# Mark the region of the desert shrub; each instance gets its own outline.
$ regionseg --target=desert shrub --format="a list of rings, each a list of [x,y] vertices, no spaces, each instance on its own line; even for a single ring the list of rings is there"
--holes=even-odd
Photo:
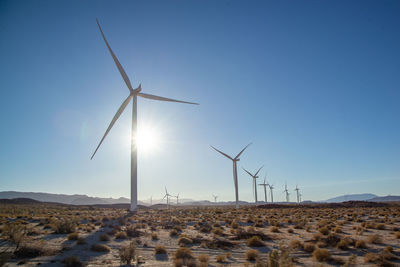
[[[400,232],[395,232],[394,236],[396,237],[394,238],[400,239]]]
[[[180,259],[186,262],[188,259],[192,259],[193,258],[192,251],[188,248],[184,247],[176,250],[175,255],[175,259]]]
[[[289,233],[294,233],[294,232],[293,228],[290,228],[286,231]]]
[[[225,254],[221,254],[216,256],[216,261],[219,263],[224,263],[226,260],[226,255]]]
[[[183,260],[181,259],[174,259],[174,266],[177,267],[182,267],[183,265]]]
[[[214,228],[212,231],[212,233],[216,234],[217,235],[223,235],[224,234],[224,230],[220,227],[216,227],[218,228]]]
[[[94,244],[91,246],[91,250],[97,252],[109,252],[110,250],[111,249],[107,246],[102,244]]]
[[[78,237],[77,242],[78,245],[81,245],[86,244],[86,239],[82,237]]]
[[[68,240],[77,240],[79,238],[79,234],[76,232],[72,233],[70,233],[67,237]]]
[[[59,219],[61,220],[56,220],[52,222],[51,226],[55,234],[69,234],[75,232],[76,226],[76,222],[70,219]]]
[[[271,226],[271,232],[278,233],[279,232],[279,228],[277,226],[273,226],[272,228]]]
[[[155,247],[155,254],[167,254],[167,251],[165,247],[166,246],[160,245],[156,246]]]
[[[176,237],[178,235],[178,231],[176,229],[172,229],[169,234],[171,237]]]
[[[303,246],[303,250],[309,253],[312,253],[315,249],[315,245],[311,243],[304,243]]]
[[[198,259],[200,263],[201,264],[202,264],[206,266],[208,265],[210,257],[208,255],[204,254],[200,254],[198,257]]]
[[[151,236],[152,240],[158,240],[158,236],[157,233],[152,233]]]
[[[126,239],[127,237],[127,236],[126,232],[121,231],[121,232],[116,233],[115,236],[116,239]]]
[[[253,249],[249,249],[251,250],[247,250],[245,254],[247,260],[251,261],[255,261],[257,259],[258,255],[258,251]]]
[[[233,221],[230,226],[232,229],[236,229],[240,226],[239,225],[237,222]]]
[[[268,257],[267,261],[268,267],[279,267],[280,263],[279,265],[279,254],[277,250],[274,250],[268,253]]]
[[[128,245],[124,246],[122,246],[119,252],[120,262],[125,264],[130,265],[131,261],[132,261],[135,259],[136,247],[134,242],[132,242]]]
[[[380,255],[376,253],[366,253],[364,256],[364,260],[366,263],[370,263],[370,262],[374,263],[380,260]]]
[[[21,224],[14,222],[13,223],[9,223],[5,225],[2,229],[2,237],[11,243],[15,245],[15,251],[17,251],[21,245],[22,244],[23,244],[26,239],[27,235],[27,227]]]
[[[296,239],[292,240],[291,240],[289,244],[289,247],[292,249],[298,249],[303,247],[303,245],[301,241]]]
[[[126,232],[127,236],[132,237],[139,237],[141,234],[140,230],[139,232],[139,227],[137,226],[133,227],[135,226],[130,226],[126,228]]]
[[[193,258],[186,261],[186,266],[189,267],[198,267],[198,264],[195,258]]]
[[[326,226],[324,227],[319,228],[319,232],[324,235],[328,235],[330,232],[329,228],[327,228]]]
[[[110,236],[108,234],[104,233],[99,236],[99,241],[110,241]]]
[[[250,238],[247,241],[247,245],[251,247],[260,247],[265,245],[264,243],[259,236],[254,236]]]
[[[14,252],[14,256],[18,258],[32,258],[44,255],[44,250],[43,245],[37,242],[33,243],[25,244],[23,244]]]
[[[63,262],[64,266],[69,267],[81,267],[85,265],[80,261],[80,259],[78,257],[74,256],[69,256],[71,257],[64,258],[62,261],[62,264]]]
[[[331,259],[331,255],[329,251],[326,249],[316,248],[313,253],[313,257],[318,261],[323,262],[325,262]]]
[[[337,246],[339,249],[344,250],[348,250],[349,246],[348,248],[349,244],[348,241],[346,239],[342,239],[338,242]]]
[[[381,223],[382,224],[377,224],[376,227],[376,229],[381,230],[385,230],[385,225]]]
[[[181,246],[187,246],[192,244],[193,242],[193,240],[188,237],[184,236],[183,236],[179,238],[178,243]]]
[[[380,244],[382,241],[381,237],[379,235],[375,234],[368,236],[367,241],[368,243],[373,244]]]
[[[363,249],[367,248],[366,242],[363,240],[357,240],[355,243],[355,247],[358,248]]]

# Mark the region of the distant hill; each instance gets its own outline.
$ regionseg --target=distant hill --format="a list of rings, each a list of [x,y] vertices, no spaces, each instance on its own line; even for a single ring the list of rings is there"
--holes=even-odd
[[[0,199],[0,204],[22,204],[26,205],[31,204],[35,204],[42,203],[42,202],[35,200],[27,198],[15,198],[13,199]]]
[[[378,196],[373,194],[367,193],[363,194],[356,194],[344,195],[328,199],[329,200],[327,200],[323,202],[334,203],[350,201],[365,201],[378,197]]]
[[[116,199],[112,198],[106,198],[90,197],[86,195],[81,195],[75,194],[73,195],[59,194],[43,193],[29,192],[4,191],[0,193],[0,199],[17,199],[21,198],[30,199],[42,202],[52,202],[64,204],[77,205],[95,205],[100,204],[104,205],[111,204],[126,204],[131,202],[128,198],[120,198]]]
[[[378,197],[376,197],[368,200],[368,201],[375,202],[386,202],[399,201],[400,203],[400,196],[392,196],[388,195],[390,196]]]

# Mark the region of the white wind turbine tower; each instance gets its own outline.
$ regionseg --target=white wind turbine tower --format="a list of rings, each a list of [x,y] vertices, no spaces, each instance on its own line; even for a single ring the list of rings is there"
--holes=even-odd
[[[255,201],[256,205],[258,201],[257,198],[257,188],[256,179],[260,177],[257,176],[259,172],[263,167],[263,166],[259,168],[259,169],[254,175],[250,173],[250,172],[243,168],[244,172],[245,171],[252,177],[253,181],[253,194],[255,198]]]
[[[297,203],[300,203],[300,196],[299,192],[300,188],[299,190],[298,185],[295,186],[297,187],[293,190],[296,191],[297,197]]]
[[[267,204],[267,191],[266,187],[270,185],[266,182],[266,178],[267,174],[265,174],[264,182],[261,184],[259,184],[259,186],[263,186],[264,189],[265,201]]]
[[[137,211],[137,146],[136,142],[137,130],[137,98],[138,96],[149,99],[161,101],[165,101],[182,103],[191,104],[198,104],[195,103],[177,100],[144,93],[141,92],[142,88],[140,83],[137,88],[133,89],[132,85],[129,79],[122,66],[115,55],[108,42],[103,32],[97,19],[96,20],[102,36],[109,51],[123,79],[129,90],[129,95],[123,102],[114,116],[101,140],[96,149],[91,157],[92,160],[94,156],[107,135],[128,104],[132,99],[132,118],[131,141],[131,202],[130,211]]]
[[[167,209],[169,209],[169,197],[171,197],[173,196],[169,194],[165,186],[165,191],[166,193],[163,198],[162,200],[166,198],[167,202]]]
[[[212,196],[213,196],[215,204],[217,201],[218,196],[213,194]]]
[[[237,162],[240,161],[240,156],[251,143],[250,143],[239,152],[236,157],[233,158],[221,151],[212,146],[211,147],[215,150],[229,159],[232,160],[233,164],[233,177],[235,189],[236,207],[236,209],[239,208],[239,199],[238,186],[237,167]]]
[[[179,194],[181,193],[178,193],[176,197],[175,195],[176,199],[176,203],[178,206],[179,202]]]
[[[270,190],[271,202],[272,204],[273,202],[273,192],[274,186],[273,185],[269,185]]]
[[[287,188],[287,184],[285,182],[285,190],[282,192],[286,193],[286,202],[289,202],[289,192]]]

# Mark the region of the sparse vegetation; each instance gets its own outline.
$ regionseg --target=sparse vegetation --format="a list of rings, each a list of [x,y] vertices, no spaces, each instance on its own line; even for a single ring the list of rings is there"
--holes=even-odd
[[[257,259],[259,251],[258,253],[258,250],[250,249],[251,250],[247,250],[245,255],[247,260],[251,261],[255,261]]]

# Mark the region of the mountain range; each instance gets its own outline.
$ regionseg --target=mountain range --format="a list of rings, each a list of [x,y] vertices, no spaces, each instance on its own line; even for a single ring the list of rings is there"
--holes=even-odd
[[[45,193],[27,192],[3,191],[0,194],[0,199],[9,199],[26,198],[44,202],[52,202],[71,205],[99,205],[122,204],[126,204],[130,203],[130,199],[122,197],[118,198],[108,198],[92,197],[85,195],[73,194],[75,195]],[[379,202],[400,201],[400,196],[383,196],[381,197],[374,194],[367,193],[365,194],[356,194],[344,195],[319,202],[336,203],[350,201],[364,201]],[[233,205],[234,201],[222,202],[212,202],[208,200],[201,200],[199,201],[191,199],[180,199],[179,202],[182,205],[196,205],[200,206],[207,205]],[[138,205],[149,205],[150,201],[138,201]],[[165,203],[163,200],[153,200],[152,204]],[[240,201],[241,205],[251,203],[244,201]],[[169,203],[176,203],[173,198]],[[313,203],[310,201],[305,201],[302,203]]]

